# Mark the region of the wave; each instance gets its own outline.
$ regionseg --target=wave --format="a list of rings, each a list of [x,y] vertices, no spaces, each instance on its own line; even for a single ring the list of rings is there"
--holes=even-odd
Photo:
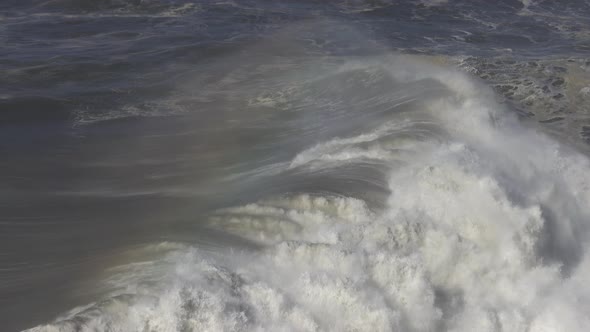
[[[323,110],[346,100],[349,112],[345,116],[336,110],[327,111],[330,127],[319,143],[304,147],[287,162],[252,173],[239,187],[250,196],[250,201],[210,212],[203,221],[211,229],[235,236],[251,244],[209,251],[186,243],[167,246],[158,259],[148,259],[111,269],[105,283],[115,289],[106,300],[72,310],[52,323],[32,328],[29,332],[68,331],[270,331],[589,331],[590,292],[585,283],[590,274],[587,222],[590,216],[590,160],[529,127],[522,126],[515,115],[498,103],[492,90],[464,74],[406,57],[389,56],[347,60],[322,72],[319,80],[305,80],[298,89],[306,98],[297,98],[307,106],[331,99],[321,106]],[[372,190],[367,181],[385,188],[379,205],[345,186],[351,183],[358,193]],[[316,125],[317,118],[303,117],[295,121],[306,128]]]

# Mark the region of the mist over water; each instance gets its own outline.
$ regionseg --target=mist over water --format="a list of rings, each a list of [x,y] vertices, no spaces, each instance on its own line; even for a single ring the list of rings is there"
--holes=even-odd
[[[74,24],[87,24],[86,37],[63,37],[61,29],[48,33],[61,43],[47,51],[62,55],[84,41],[86,59],[14,66],[3,79],[15,84],[2,93],[4,150],[0,240],[0,318],[6,329],[36,332],[77,331],[586,331],[590,330],[590,271],[588,227],[590,212],[590,167],[585,140],[588,62],[576,52],[587,40],[584,21],[569,7],[560,12],[559,22],[571,21],[563,41],[551,33],[535,35],[527,27],[540,26],[551,7],[543,2],[500,2],[482,11],[472,4],[425,1],[399,4],[355,2],[319,4],[303,2],[211,4],[176,1],[46,1],[29,8],[11,7],[15,13],[35,12],[39,21],[5,17],[11,30],[67,17]],[[397,30],[381,22],[393,18],[415,22]],[[522,17],[521,25],[506,26],[501,13]],[[120,31],[104,32],[104,21],[115,20]],[[440,23],[440,34],[432,34],[426,19]],[[31,51],[32,44],[22,43],[13,52]],[[384,30],[400,38],[399,44],[384,37]],[[113,53],[97,62],[106,44]],[[533,34],[515,40],[524,30]],[[110,38],[129,39],[114,44]],[[509,59],[502,52],[517,53]]]

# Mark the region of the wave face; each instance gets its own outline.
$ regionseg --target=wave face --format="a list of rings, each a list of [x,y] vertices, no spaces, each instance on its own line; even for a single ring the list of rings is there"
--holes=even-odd
[[[590,273],[587,221],[590,216],[590,161],[580,154],[524,125],[496,99],[491,89],[464,74],[405,56],[358,57],[315,60],[297,69],[286,85],[268,86],[263,95],[250,100],[263,113],[270,104],[274,114],[264,114],[267,128],[280,117],[284,132],[297,129],[301,137],[317,137],[316,143],[296,144],[290,156],[231,176],[232,185],[242,198],[229,205],[211,210],[200,217],[207,228],[243,240],[221,249],[170,241],[145,247],[142,260],[112,267],[105,282],[113,290],[105,300],[72,310],[49,325],[42,325],[27,331],[467,331],[589,331],[590,289],[585,285]]]

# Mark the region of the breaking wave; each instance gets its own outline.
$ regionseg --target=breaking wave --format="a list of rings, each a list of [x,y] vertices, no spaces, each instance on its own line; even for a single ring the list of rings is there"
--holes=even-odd
[[[264,103],[302,110],[307,105],[321,105],[326,115],[298,121],[303,136],[313,127],[321,141],[305,146],[282,162],[246,174],[238,187],[252,198],[205,214],[203,222],[211,229],[242,239],[244,244],[213,250],[185,243],[164,242],[148,249],[161,255],[111,269],[105,283],[114,289],[105,300],[72,310],[49,325],[34,327],[30,332],[69,331],[502,331],[590,331],[590,291],[586,284],[590,271],[587,225],[590,215],[590,164],[588,159],[520,122],[515,115],[498,102],[491,89],[466,75],[407,57],[388,56],[345,60],[318,73],[316,79],[303,79],[285,93],[269,90]]]

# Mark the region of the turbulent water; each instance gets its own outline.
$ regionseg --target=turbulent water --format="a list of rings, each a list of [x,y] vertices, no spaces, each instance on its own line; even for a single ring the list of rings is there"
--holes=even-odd
[[[513,331],[590,331],[590,57],[590,1],[351,1],[19,0],[0,3],[0,242],[0,330],[37,332],[78,331]]]

